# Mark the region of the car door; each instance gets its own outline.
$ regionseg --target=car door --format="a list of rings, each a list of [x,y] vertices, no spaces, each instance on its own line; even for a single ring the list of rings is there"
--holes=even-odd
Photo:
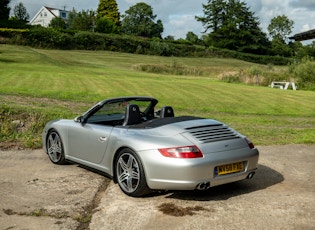
[[[75,123],[72,127],[70,127],[68,131],[68,135],[69,155],[78,159],[86,161],[97,164],[99,164],[103,158],[106,150],[110,134],[113,128],[112,126],[101,125],[97,124],[91,124],[87,123],[83,124],[79,123]]]

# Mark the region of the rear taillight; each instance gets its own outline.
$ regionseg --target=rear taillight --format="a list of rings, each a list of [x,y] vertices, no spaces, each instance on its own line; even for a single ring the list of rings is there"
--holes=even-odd
[[[168,148],[158,149],[161,154],[166,157],[177,158],[202,158],[203,156],[202,152],[200,151],[198,147],[194,146],[182,146],[184,147],[180,147]]]
[[[246,141],[250,149],[254,149],[255,147],[253,143],[247,138],[245,136],[245,141]]]

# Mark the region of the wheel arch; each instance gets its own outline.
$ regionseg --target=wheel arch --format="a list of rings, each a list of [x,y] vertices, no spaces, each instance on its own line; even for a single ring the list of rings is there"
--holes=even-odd
[[[52,131],[55,131],[59,134],[57,135],[61,135],[59,133],[55,128],[51,127],[49,129],[45,131],[45,137],[43,141],[44,141],[43,146],[44,144],[44,150],[46,153],[47,154],[48,154],[47,147],[47,143],[49,135]]]
[[[62,165],[67,163],[67,160],[65,156],[65,147],[63,138],[58,130],[53,127],[49,127],[51,128],[47,129],[46,134],[44,140],[45,138],[45,146],[44,150],[49,157],[51,161],[55,164]],[[59,141],[58,141],[60,145],[60,151],[56,150],[52,150],[58,152],[60,155],[56,161],[55,160],[54,156],[52,160],[52,157],[50,153],[48,153],[48,146],[47,144],[49,136],[51,136],[52,135],[56,135],[59,139]],[[53,153],[53,155],[56,155],[58,153]],[[58,145],[57,143],[54,144]]]
[[[46,154],[48,154],[47,149],[47,142],[50,132],[54,131],[57,132],[57,133],[60,137],[62,142],[64,154],[67,159],[67,157],[68,147],[65,141],[68,141],[66,137],[63,135],[65,135],[64,133],[59,131],[56,127],[49,127],[49,128],[46,133],[45,140],[44,146],[45,144],[44,152],[45,150]]]
[[[145,165],[144,165],[142,160],[136,150],[132,148],[129,146],[122,146],[118,148],[115,152],[112,163],[112,170],[113,180],[116,185],[117,182],[116,167],[115,165],[118,157],[118,153],[119,154],[121,150],[126,149],[128,149],[134,152],[138,158],[141,163],[142,167],[143,167],[145,179],[147,180],[146,174],[147,174],[146,172]]]

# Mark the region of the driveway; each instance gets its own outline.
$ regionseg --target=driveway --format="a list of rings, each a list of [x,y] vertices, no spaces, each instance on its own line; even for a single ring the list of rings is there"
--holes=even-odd
[[[287,145],[285,146],[258,146],[260,153],[259,168],[253,179],[212,188],[205,192],[198,191],[164,192],[156,193],[144,198],[132,198],[123,194],[115,184],[102,175],[74,165],[59,166],[51,164],[49,160],[41,150],[13,151],[0,152],[0,229],[118,229],[262,229],[315,229],[315,181],[313,173],[315,166],[315,145]]]

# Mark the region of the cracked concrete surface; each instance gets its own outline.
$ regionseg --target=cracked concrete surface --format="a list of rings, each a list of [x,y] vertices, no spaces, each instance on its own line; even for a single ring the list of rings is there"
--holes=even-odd
[[[52,164],[49,159],[42,150],[25,150],[23,151],[10,151],[0,152],[0,229],[77,229],[81,225],[80,221],[83,222],[91,215],[90,211],[94,198],[102,184],[109,180],[101,175],[91,172],[76,165],[70,165],[60,166]]]
[[[267,229],[314,229],[315,223],[315,181],[314,177],[315,159],[315,145],[287,145],[283,146],[258,146],[260,152],[259,169],[253,179],[212,188],[204,192],[198,191],[160,192],[154,193],[148,197],[136,198],[129,197],[120,191],[119,187],[102,175],[95,173],[74,165],[57,166],[52,164],[42,150],[8,151],[0,152],[0,229],[127,229]]]

